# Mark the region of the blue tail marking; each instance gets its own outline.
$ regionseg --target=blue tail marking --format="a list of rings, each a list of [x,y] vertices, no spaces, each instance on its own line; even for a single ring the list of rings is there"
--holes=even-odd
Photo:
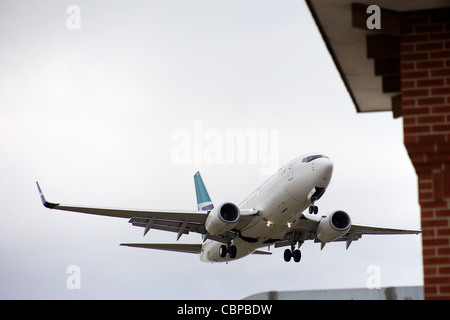
[[[196,191],[197,206],[198,210],[210,210],[214,208],[214,206],[207,191],[200,174],[200,172],[197,172],[194,176],[195,191]]]

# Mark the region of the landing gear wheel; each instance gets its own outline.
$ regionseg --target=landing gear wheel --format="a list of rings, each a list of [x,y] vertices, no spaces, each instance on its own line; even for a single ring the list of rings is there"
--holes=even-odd
[[[290,249],[286,249],[284,252],[284,259],[287,263],[288,262],[291,260],[292,256],[292,251]]]
[[[221,258],[225,258],[227,254],[228,250],[227,251],[227,246],[225,245],[221,245],[219,249],[219,255]]]
[[[288,262],[293,258],[296,263],[300,262],[301,258],[301,251],[297,249],[296,250],[286,249],[284,252],[284,259],[287,263]]]
[[[298,250],[294,250],[293,253],[293,255],[294,261],[298,263],[299,261],[300,263],[301,257],[301,251],[297,249]]]
[[[237,254],[237,250],[236,246],[232,245],[228,248],[230,258],[233,259],[235,258]]]
[[[314,213],[315,214],[319,213],[318,212],[318,207],[314,205],[311,205],[309,208],[309,213],[312,214]]]

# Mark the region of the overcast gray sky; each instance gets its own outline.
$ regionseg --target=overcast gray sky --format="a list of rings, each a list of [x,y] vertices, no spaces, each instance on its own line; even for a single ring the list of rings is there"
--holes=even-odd
[[[318,244],[304,243],[301,263],[284,263],[281,249],[275,249],[273,256],[252,256],[227,264],[204,264],[194,255],[120,247],[121,242],[175,242],[177,235],[153,230],[143,239],[143,229],[133,227],[124,220],[48,210],[41,205],[35,184],[38,179],[48,200],[67,204],[150,209],[196,209],[193,174],[200,170],[214,203],[229,201],[238,203],[265,180],[262,149],[271,155],[271,165],[281,166],[300,154],[316,151],[326,154],[334,161],[334,174],[328,190],[318,204],[322,214],[338,209],[347,211],[356,223],[420,229],[416,175],[403,145],[402,119],[393,119],[391,113],[357,114],[304,1],[299,0],[195,1],[0,1],[0,282],[0,299],[237,299],[263,291],[365,287],[375,265],[382,286],[422,285],[421,236],[396,236],[364,237],[346,250],[343,243],[328,244],[322,252]],[[258,133],[256,162],[246,155],[243,162],[226,160],[226,132],[241,129]],[[180,163],[176,152],[180,146],[179,132],[188,140],[200,141],[205,153],[198,153],[192,144],[191,154],[183,153],[185,161]],[[72,265],[79,266],[81,288],[69,290],[66,283],[70,275],[65,271]],[[181,237],[181,242],[196,243],[201,241],[199,234]]]

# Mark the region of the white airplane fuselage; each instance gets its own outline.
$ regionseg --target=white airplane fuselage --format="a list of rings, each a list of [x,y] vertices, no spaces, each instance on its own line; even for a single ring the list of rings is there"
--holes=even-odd
[[[322,196],[329,184],[333,170],[333,164],[331,160],[324,156],[310,160],[306,154],[295,159],[282,167],[238,205],[239,209],[257,209],[258,213],[245,228],[241,230],[239,236],[234,237],[232,243],[237,249],[237,255],[232,260],[228,254],[224,257],[219,256],[219,249],[223,243],[208,239],[203,243],[200,259],[205,262],[224,262],[241,258],[252,253],[259,248],[268,246],[278,239],[282,239],[296,223],[303,211],[313,204],[316,199]]]

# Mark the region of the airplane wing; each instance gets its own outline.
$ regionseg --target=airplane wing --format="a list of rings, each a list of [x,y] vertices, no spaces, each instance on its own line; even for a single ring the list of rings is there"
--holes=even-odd
[[[412,234],[418,234],[422,232],[420,230],[410,229],[403,229],[393,228],[374,226],[369,226],[356,224],[352,224],[351,228],[350,228],[349,232],[344,235],[336,240],[334,241],[345,241],[347,250],[353,241],[357,241],[359,239],[364,235],[389,235]]]
[[[156,243],[122,243],[121,246],[135,247],[142,248],[161,250],[170,251],[199,254],[201,252],[202,246],[201,244],[178,244]],[[271,255],[271,252],[257,250],[252,253],[254,254],[267,255]]]
[[[173,210],[147,210],[125,209],[104,208],[64,205],[47,201],[38,182],[36,182],[42,203],[45,207],[50,209],[105,216],[121,218],[127,218],[132,225],[144,228],[144,236],[152,229],[175,232],[177,235],[177,240],[184,234],[189,234],[189,232],[194,232],[206,235],[210,239],[216,240],[220,242],[225,241],[224,238],[207,234],[205,226],[206,219],[210,211],[186,210],[179,211]],[[251,216],[257,214],[258,211],[241,210],[241,218],[237,228],[244,226],[250,221]]]
[[[301,242],[308,240],[314,240],[314,242],[321,242],[316,236],[315,232],[321,219],[320,217],[313,215],[307,215],[303,214],[297,224],[292,228],[293,230],[285,235],[285,237],[276,243],[275,247],[291,245],[293,239],[297,242],[303,243]],[[384,227],[355,224],[352,223],[351,227],[347,233],[332,242],[338,242],[345,241],[347,250],[353,241],[356,241],[364,235],[388,235],[411,234],[417,234],[421,233],[421,230],[411,229],[404,229]],[[322,243],[322,248],[326,244]]]
[[[192,253],[199,254],[201,251],[202,245],[200,244],[172,244],[154,243],[156,244],[148,243],[122,243],[121,246],[135,247],[142,248],[161,250],[172,251],[187,253]]]

